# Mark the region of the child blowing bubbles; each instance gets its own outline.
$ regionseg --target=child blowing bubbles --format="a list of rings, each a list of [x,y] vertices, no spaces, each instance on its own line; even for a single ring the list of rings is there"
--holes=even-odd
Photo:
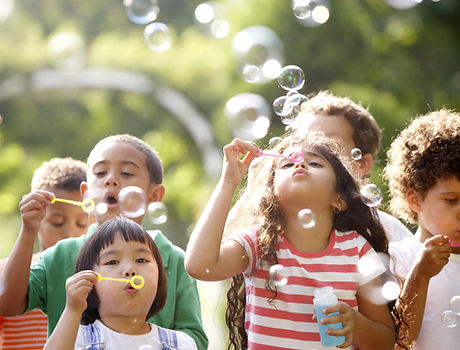
[[[94,234],[95,228],[93,224],[89,229],[87,234],[80,237],[63,240],[43,253],[39,261],[29,269],[33,240],[37,234],[36,229],[22,229],[14,248],[17,254],[12,254],[8,263],[11,267],[9,273],[5,272],[0,281],[0,314],[13,315],[39,307],[48,314],[48,335],[52,333],[66,305],[66,292],[64,287],[66,279],[74,274],[78,253],[83,244]],[[103,203],[108,207],[106,212],[93,212],[99,225],[112,218],[122,214],[118,199],[119,191],[128,186],[137,186],[145,193],[145,204],[162,200],[165,189],[162,183],[163,177],[162,165],[157,153],[147,144],[138,138],[130,135],[113,135],[100,140],[90,153],[87,164],[87,181],[81,184],[82,197],[94,199],[96,204]],[[168,297],[164,308],[149,321],[162,327],[180,330],[194,338],[199,349],[207,349],[207,338],[202,326],[200,303],[196,283],[185,271],[184,262],[184,253],[180,248],[173,245],[158,229],[151,233],[161,253],[168,279]],[[31,217],[27,217],[27,222],[38,223],[53,197],[49,194],[39,199],[39,210]],[[132,220],[140,224],[144,220],[144,214]]]
[[[405,321],[401,328],[401,337],[406,345],[414,345],[412,349],[458,349],[460,342],[460,332],[458,328],[449,328],[442,325],[441,314],[448,309],[451,298],[460,295],[460,212],[460,114],[444,109],[414,119],[397,137],[392,143],[388,152],[388,160],[384,173],[389,182],[391,197],[390,208],[394,214],[418,227],[414,237],[390,244],[390,250],[393,257],[392,268],[405,282],[399,306]]]
[[[193,339],[183,332],[163,329],[145,321],[160,311],[166,302],[167,292],[166,275],[158,248],[148,233],[131,220],[119,217],[110,220],[101,225],[82,247],[76,265],[76,273],[66,281],[67,301],[66,306],[55,330],[45,346],[44,350],[57,349],[61,350],[86,348],[92,344],[99,348],[115,350],[136,349],[148,344],[154,348],[159,348],[164,344],[180,349],[197,349]],[[136,290],[130,284],[103,280],[97,284],[97,273],[105,277],[130,279],[134,276],[142,276],[145,282],[142,288]]]
[[[239,349],[264,349],[268,347],[305,349],[321,348],[318,327],[313,317],[312,297],[315,288],[333,286],[341,302],[324,310],[326,314],[337,312],[341,314],[326,318],[325,324],[343,322],[343,329],[327,331],[330,335],[345,336],[346,340],[339,348],[348,348],[353,344],[362,349],[392,349],[394,345],[394,327],[387,305],[376,305],[365,299],[364,286],[382,272],[384,266],[378,266],[370,276],[363,276],[356,270],[360,258],[375,256],[375,250],[385,252],[387,248],[383,229],[372,211],[362,203],[352,177],[332,149],[333,144],[326,140],[316,141],[308,136],[299,143],[288,137],[272,152],[286,155],[301,151],[306,159],[295,164],[290,159],[268,158],[257,159],[264,165],[256,167],[261,183],[248,186],[240,200],[248,200],[255,205],[240,218],[249,225],[221,243],[223,233],[234,192],[259,150],[256,144],[235,139],[224,148],[224,163],[221,178],[192,234],[186,253],[186,269],[194,277],[204,280],[222,280],[233,276],[234,280],[229,293],[229,304],[227,310],[227,321],[230,331],[230,346]],[[273,290],[268,281],[268,267],[281,263],[288,272],[288,283]],[[298,212],[305,208],[311,209],[316,217],[316,225],[307,231],[298,221]],[[240,155],[250,152],[242,161]],[[225,227],[231,232],[233,227]]]

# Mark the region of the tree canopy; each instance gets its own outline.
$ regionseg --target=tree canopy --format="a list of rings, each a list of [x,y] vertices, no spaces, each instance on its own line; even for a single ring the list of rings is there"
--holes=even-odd
[[[380,177],[385,151],[395,134],[414,116],[444,107],[460,110],[459,24],[460,2],[453,0],[425,1],[414,7],[400,11],[382,0],[316,0],[329,5],[330,17],[323,25],[305,26],[294,16],[290,2],[283,0],[225,0],[214,2],[221,6],[221,15],[229,25],[229,34],[219,39],[202,30],[193,16],[199,1],[159,0],[158,22],[166,23],[171,33],[171,48],[162,52],[150,51],[143,39],[144,26],[129,21],[122,1],[102,0],[95,1],[57,0],[38,1],[22,0],[0,0],[0,226],[0,257],[8,256],[20,226],[18,203],[22,195],[29,192],[33,170],[43,161],[55,156],[71,156],[84,161],[98,139],[114,133],[128,133],[141,137],[158,150],[165,167],[166,202],[170,217],[163,228],[173,242],[185,247],[191,227],[205,204],[220,171],[220,148],[234,137],[224,113],[226,101],[240,93],[260,94],[269,103],[284,93],[274,79],[255,84],[244,80],[238,72],[238,59],[232,46],[234,35],[249,27],[263,26],[272,30],[282,42],[283,65],[297,65],[304,71],[307,81],[301,92],[305,94],[329,88],[334,94],[348,96],[368,107],[384,131],[380,163],[373,171],[373,180],[384,187]],[[274,113],[268,135],[258,141],[263,146],[272,137],[283,133],[285,127]]]

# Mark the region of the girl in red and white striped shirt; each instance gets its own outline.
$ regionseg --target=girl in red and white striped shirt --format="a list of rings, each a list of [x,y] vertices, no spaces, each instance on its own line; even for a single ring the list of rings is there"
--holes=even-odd
[[[236,139],[224,148],[224,163],[221,177],[189,241],[186,257],[186,267],[189,274],[198,279],[211,281],[233,278],[229,292],[226,320],[230,330],[230,348],[243,349],[322,349],[312,301],[315,288],[332,286],[340,302],[323,310],[325,314],[340,313],[325,319],[325,324],[341,322],[344,328],[338,330],[328,329],[328,335],[345,336],[345,342],[338,348],[355,349],[393,349],[395,342],[395,330],[389,307],[384,303],[377,303],[366,293],[382,280],[380,275],[386,270],[375,252],[387,252],[387,240],[374,210],[366,206],[361,200],[356,183],[339,157],[340,151],[337,144],[321,135],[315,134],[302,138],[287,137],[269,153],[279,157],[259,157],[251,167],[249,183],[227,220],[235,190],[259,152],[257,144]],[[287,283],[275,284],[270,281],[270,268],[280,265]],[[315,218],[314,226],[309,228],[298,218],[301,209],[310,209]],[[373,271],[365,275],[359,272],[357,264],[365,258],[377,262]],[[293,161],[291,155],[297,152],[303,153],[303,161]],[[223,231],[230,231],[230,237],[222,242]]]

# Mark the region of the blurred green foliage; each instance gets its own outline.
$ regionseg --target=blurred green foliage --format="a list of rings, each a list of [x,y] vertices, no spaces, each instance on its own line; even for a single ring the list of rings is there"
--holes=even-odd
[[[84,40],[84,69],[93,68],[117,69],[138,73],[150,80],[154,86],[165,86],[181,93],[209,122],[213,129],[217,149],[232,139],[226,127],[223,108],[228,99],[238,93],[249,92],[261,94],[270,102],[284,93],[275,81],[257,85],[245,83],[235,71],[235,60],[231,52],[232,39],[235,33],[248,26],[266,25],[277,33],[285,44],[285,64],[295,64],[303,69],[307,78],[304,94],[328,88],[338,95],[346,95],[368,107],[384,131],[380,161],[373,173],[373,180],[383,186],[379,176],[384,162],[384,152],[397,132],[412,116],[443,107],[460,110],[460,25],[460,4],[457,0],[425,1],[412,9],[401,11],[394,9],[381,0],[330,0],[331,15],[328,23],[315,27],[303,27],[292,14],[289,0],[223,0],[226,18],[230,24],[230,33],[225,39],[215,39],[204,35],[194,23],[193,12],[199,1],[159,0],[161,11],[158,20],[170,26],[173,38],[171,50],[160,53],[149,51],[143,40],[143,27],[129,22],[121,1],[103,0],[93,1],[61,0],[34,1],[15,0],[13,13],[0,23],[0,130],[0,257],[7,256],[18,233],[20,222],[18,203],[22,195],[28,192],[33,170],[43,161],[54,156],[70,156],[85,160],[93,145],[104,136],[115,133],[130,133],[143,138],[158,150],[165,166],[166,202],[170,217],[163,229],[174,242],[185,247],[191,227],[205,204],[217,179],[206,175],[199,149],[182,123],[151,96],[118,89],[78,88],[36,89],[36,73],[44,69],[58,69],[56,59],[49,55],[48,44],[53,34],[69,31],[79,34]],[[264,141],[283,132],[283,125],[276,119]]]

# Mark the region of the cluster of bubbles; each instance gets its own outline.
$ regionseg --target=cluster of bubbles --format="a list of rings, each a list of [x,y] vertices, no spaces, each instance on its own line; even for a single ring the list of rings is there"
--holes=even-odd
[[[224,11],[223,4],[215,1],[207,1],[202,3],[197,6],[194,13],[196,22],[201,30],[206,33],[206,34],[219,39],[226,37],[228,35],[230,28],[228,21],[224,18]]]
[[[134,23],[140,25],[146,25],[144,31],[144,40],[149,49],[155,52],[161,52],[169,49],[171,45],[171,33],[169,28],[166,24],[155,21],[157,20],[160,9],[158,5],[158,0],[123,0],[123,4],[128,18]]]
[[[292,0],[292,10],[295,17],[296,17],[300,24],[310,27],[314,27],[323,24],[327,22],[330,16],[330,9],[329,0]]]
[[[120,190],[118,197],[118,205],[120,210],[123,215],[129,218],[136,218],[145,214],[145,218],[144,220],[155,225],[159,225],[164,224],[167,220],[168,215],[166,206],[161,202],[151,202],[147,207],[145,194],[142,189],[136,186],[127,186]],[[105,214],[108,210],[108,206],[106,202],[100,202],[96,204],[93,199],[87,198],[78,204],[81,206],[82,210],[88,213],[95,211],[99,215]]]
[[[442,325],[448,328],[452,328],[457,326],[459,321],[460,315],[460,295],[456,295],[451,298],[450,302],[449,309],[444,311],[441,315],[441,321]]]
[[[227,102],[224,111],[229,129],[234,137],[238,137],[250,140],[255,140],[264,137],[267,133],[271,122],[270,117],[270,108],[268,103],[261,95],[250,93],[241,93],[230,98]]]
[[[281,96],[275,99],[272,105],[274,111],[281,119],[282,123],[288,126],[292,125],[300,110],[301,104],[309,99],[306,96],[298,92],[305,84],[305,76],[301,68],[295,65],[288,65],[281,69],[278,76],[278,83],[280,87],[287,91],[286,95]]]

